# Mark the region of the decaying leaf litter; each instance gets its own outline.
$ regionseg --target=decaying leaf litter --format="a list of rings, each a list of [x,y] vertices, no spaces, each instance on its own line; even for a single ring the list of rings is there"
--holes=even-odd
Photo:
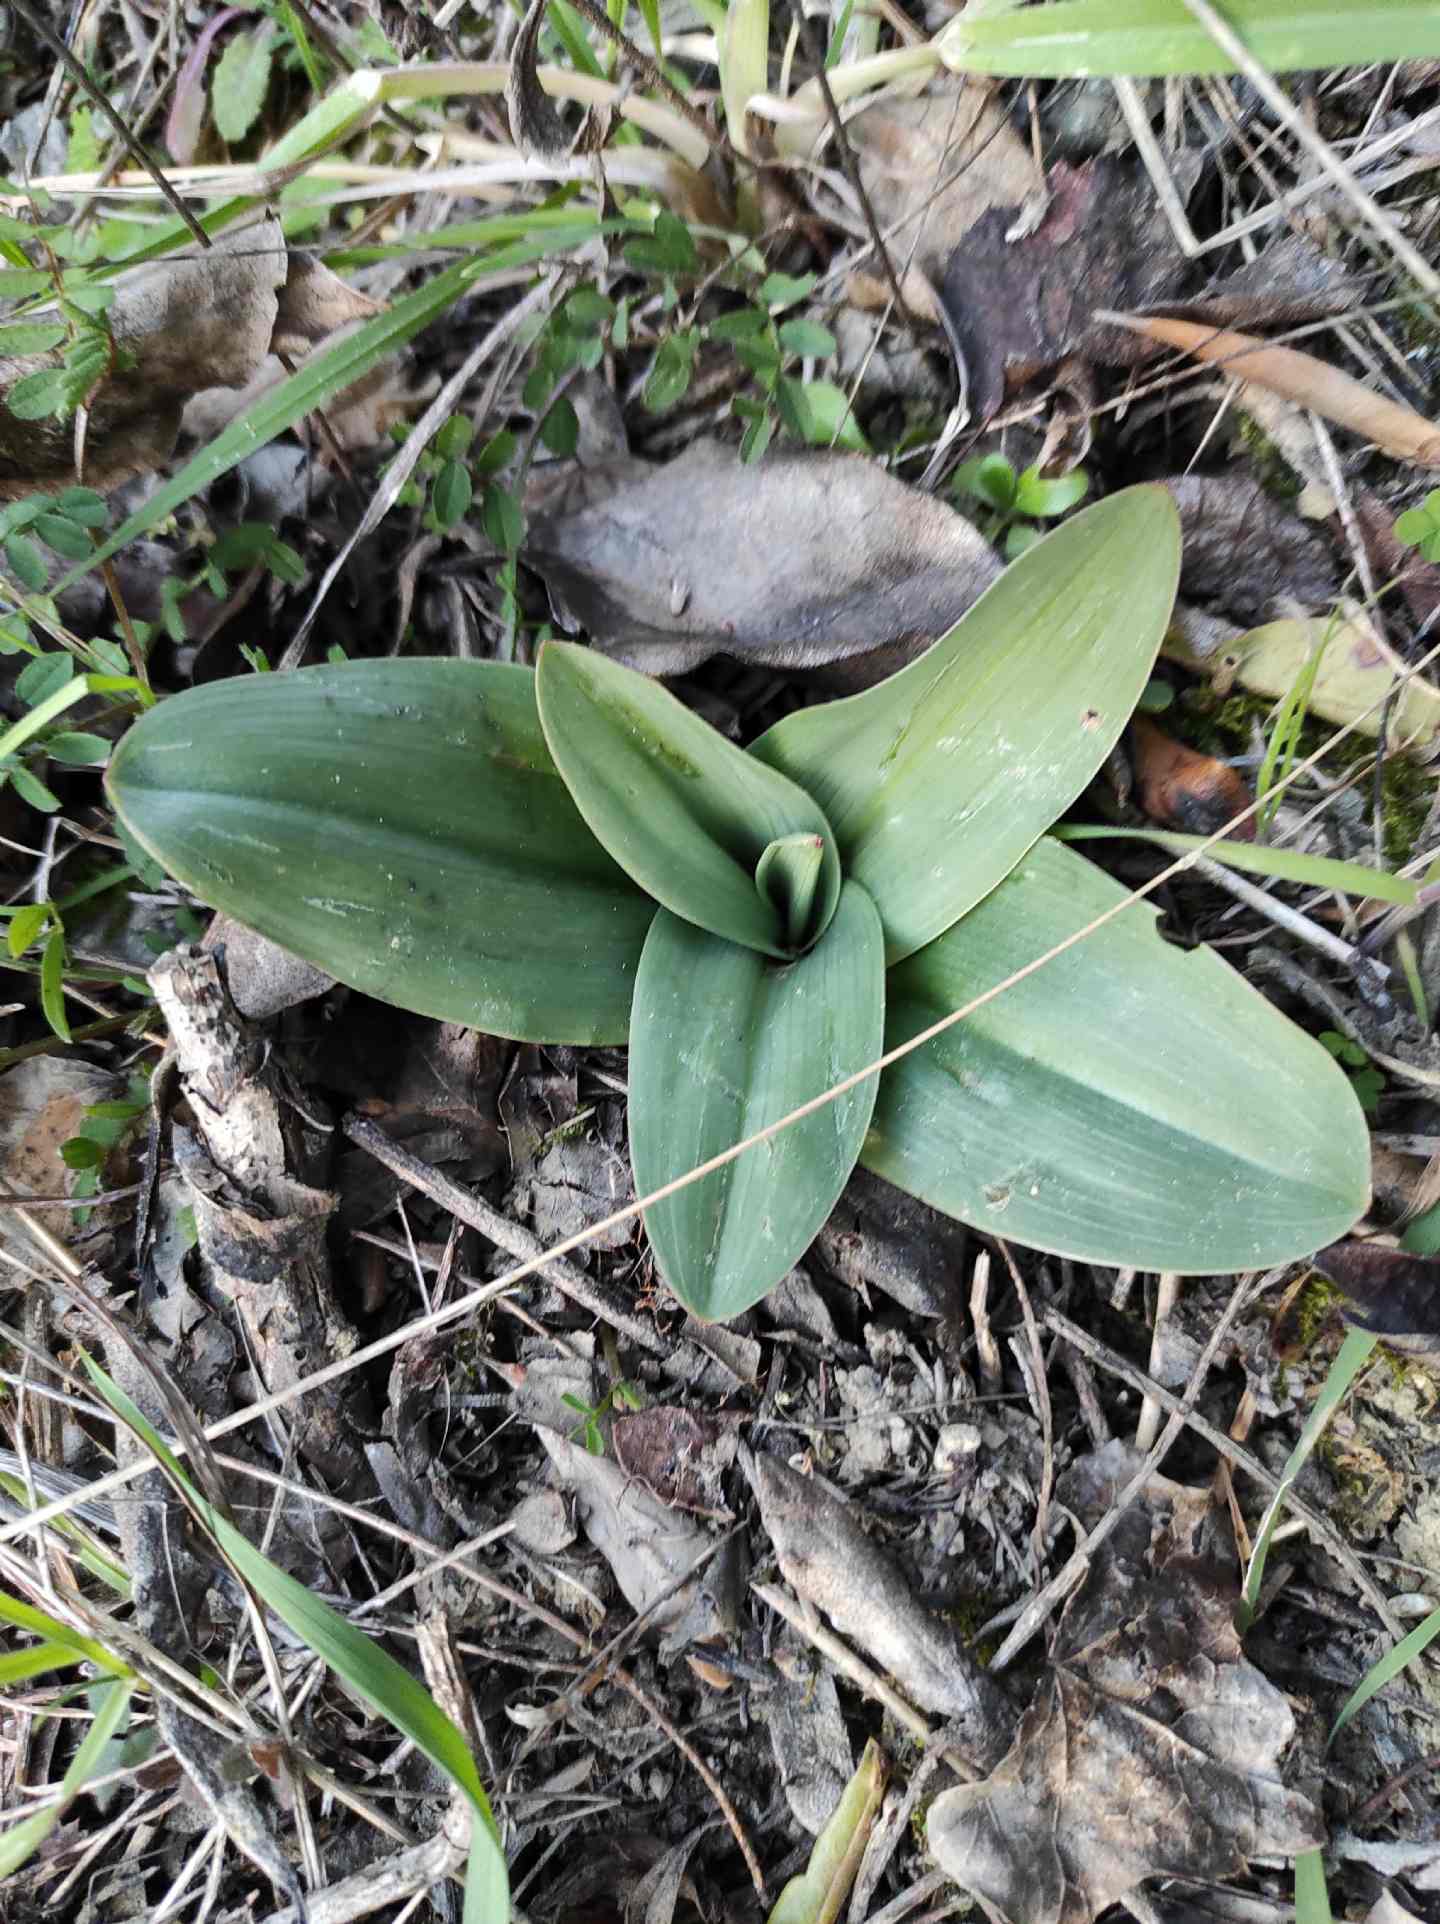
[[[1272,1276],[1183,1280],[1028,1256],[860,1172],[798,1268],[745,1318],[704,1325],[668,1297],[632,1216],[623,1050],[518,1045],[373,1004],[202,911],[117,840],[93,771],[147,695],[325,657],[408,653],[530,661],[543,622],[656,676],[738,742],[806,704],[881,683],[955,622],[1047,521],[1046,484],[1083,469],[1092,497],[1165,481],[1185,534],[1180,592],[1151,699],[1072,819],[1209,834],[1255,803],[1236,836],[1426,877],[1432,844],[1433,636],[1431,286],[1406,263],[1433,253],[1434,54],[1407,42],[1402,64],[1287,77],[1305,139],[1251,76],[982,84],[922,59],[939,19],[835,10],[831,70],[853,166],[787,17],[689,10],[628,14],[619,49],[589,8],[548,20],[277,6],[272,17],[91,12],[75,47],[199,211],[255,201],[177,263],[151,181],[25,35],[7,85],[11,323],[2,443],[12,720],[89,674],[111,677],[15,744],[3,797],[16,969],[1,1099],[8,1212],[7,1496],[17,1512],[86,1496],[65,1536],[5,1527],[5,1590],[127,1665],[129,1721],[58,1802],[82,1736],[122,1704],[97,1662],[7,1678],[6,1807],[55,1819],[12,1876],[15,1914],[352,1916],[457,1907],[472,1806],[283,1616],[255,1610],[151,1478],[102,1493],[113,1433],[82,1348],[190,1455],[198,1488],[287,1571],[425,1679],[489,1788],[521,1913],[764,1913],[864,1917],[975,1902],[1001,1918],[1289,1916],[1293,1861],[1324,1840],[1332,1903],[1354,1916],[1425,1916],[1436,1886],[1433,1675],[1422,1654],[1325,1747],[1333,1719],[1371,1663],[1435,1608],[1433,1200],[1433,939],[1424,910],[1205,869],[1175,876],[1158,897],[1172,942],[1209,942],[1332,1050],[1371,1110],[1375,1196],[1359,1236]],[[1235,1620],[1258,1520],[1347,1320],[1387,1337],[1302,1476],[1243,1644]],[[1086,847],[1130,886],[1167,858],[1122,839]],[[866,100],[852,76],[888,53],[911,77]],[[331,94],[347,69],[404,78]],[[9,1616],[22,1657],[43,1634]]]

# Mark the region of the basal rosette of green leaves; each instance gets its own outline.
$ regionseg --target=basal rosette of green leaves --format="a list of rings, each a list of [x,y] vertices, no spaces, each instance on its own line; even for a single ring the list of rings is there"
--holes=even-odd
[[[537,669],[448,659],[376,661],[230,680],[180,695],[145,715],[120,745],[107,780],[117,813],[133,834],[186,887],[354,987],[406,1008],[532,1042],[628,1043],[631,1148],[639,1194],[661,1187],[833,1087],[1111,910],[1124,892],[1084,859],[1042,836],[1095,775],[1136,705],[1169,618],[1179,570],[1179,523],[1165,491],[1142,486],[1087,509],[1026,552],[931,651],[873,690],[792,714],[742,751],[655,682],[573,644],[545,643]],[[1168,947],[1147,904],[1134,904],[932,1041],[645,1212],[648,1234],[666,1281],[702,1317],[731,1317],[763,1297],[805,1251],[858,1161],[955,1216],[1023,1243],[1095,1261],[1188,1271],[1236,1270],[1308,1253],[1344,1232],[1368,1199],[1368,1145],[1363,1116],[1338,1065],[1213,956]]]

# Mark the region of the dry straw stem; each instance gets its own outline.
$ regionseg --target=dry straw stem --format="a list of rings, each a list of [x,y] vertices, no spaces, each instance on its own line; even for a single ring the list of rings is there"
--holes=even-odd
[[[403,1325],[353,1353],[209,1425],[203,1434],[212,1442],[388,1354],[409,1341],[460,1321],[500,1294],[618,1226],[635,1220],[645,1209],[714,1172],[941,1035],[1165,885],[1259,810],[1258,799],[1214,832],[1194,850],[1176,859],[1103,913],[1011,975],[793,1111],[702,1164],[517,1265],[496,1280]],[[68,1513],[77,1503],[109,1497],[146,1471],[138,1464],[111,1473],[0,1528],[0,1544],[11,1542]],[[1297,763],[1271,793],[1284,792],[1360,726],[1364,714],[1339,729],[1305,759]],[[1397,677],[1396,687],[1405,685],[1440,657],[1440,642]],[[1395,691],[1391,688],[1365,714],[1381,709]],[[1171,1424],[1161,1441],[1169,1447]]]
[[[1395,457],[1429,468],[1440,467],[1440,428],[1411,409],[1378,394],[1353,377],[1308,354],[1251,335],[1173,318],[1129,315],[1098,309],[1094,319],[1118,326],[1217,366],[1234,379],[1252,382],[1352,430]]]

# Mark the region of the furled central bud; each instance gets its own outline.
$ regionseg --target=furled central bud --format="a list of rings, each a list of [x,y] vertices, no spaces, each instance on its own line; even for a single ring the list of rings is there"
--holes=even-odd
[[[754,874],[758,893],[776,910],[788,946],[797,953],[807,947],[822,933],[822,919],[825,907],[821,886],[824,867],[825,841],[821,834],[799,832],[771,841],[761,855]]]

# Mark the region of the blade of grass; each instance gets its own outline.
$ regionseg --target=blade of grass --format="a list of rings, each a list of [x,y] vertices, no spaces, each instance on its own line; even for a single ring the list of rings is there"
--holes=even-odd
[[[1356,896],[1413,907],[1418,897],[1419,882],[1357,863],[1310,855],[1296,850],[1221,840],[1164,830],[1080,824],[1067,825],[1052,831],[1057,840],[1072,842],[1113,839],[1141,839],[1175,854],[1204,851],[1206,858],[1243,871],[1313,887],[1342,891]]]
[[[5,1592],[0,1592],[0,1620],[16,1628],[28,1631],[73,1652],[72,1662],[87,1661],[115,1676],[126,1677],[132,1674],[127,1666],[98,1642],[74,1630],[65,1623]]]
[[[1334,1412],[1373,1353],[1379,1338],[1369,1331],[1352,1330],[1347,1333],[1298,1440],[1282,1472],[1274,1494],[1258,1529],[1236,1616],[1237,1626],[1243,1634],[1256,1618],[1269,1546],[1287,1495],[1318,1442]]]
[[[97,1769],[107,1745],[127,1719],[133,1688],[128,1682],[117,1679],[99,1687],[100,1705],[63,1779],[55,1802],[0,1835],[0,1883],[20,1868],[52,1832],[69,1804],[78,1796]]]
[[[1440,1633],[1440,1607],[1431,1612],[1409,1633],[1376,1661],[1347,1700],[1335,1721],[1328,1741],[1332,1744],[1335,1738],[1374,1695],[1397,1677],[1411,1662],[1422,1654]]]
[[[100,1395],[150,1451],[236,1573],[271,1611],[308,1644],[367,1706],[413,1742],[464,1794],[474,1813],[464,1912],[465,1924],[509,1924],[508,1877],[493,1812],[464,1736],[425,1688],[379,1644],[268,1559],[202,1497],[151,1424],[113,1379],[82,1349],[81,1361]]]
[[[961,16],[940,34],[936,43],[947,66],[965,72],[1029,78],[1216,75],[1238,72],[1238,66],[1180,0],[1055,0],[996,17]],[[1272,73],[1363,64],[1440,54],[1440,16],[1431,0],[1326,0],[1225,0],[1225,18],[1257,62]]]
[[[1322,1851],[1316,1849],[1301,1854],[1295,1860],[1295,1924],[1333,1924]]]

